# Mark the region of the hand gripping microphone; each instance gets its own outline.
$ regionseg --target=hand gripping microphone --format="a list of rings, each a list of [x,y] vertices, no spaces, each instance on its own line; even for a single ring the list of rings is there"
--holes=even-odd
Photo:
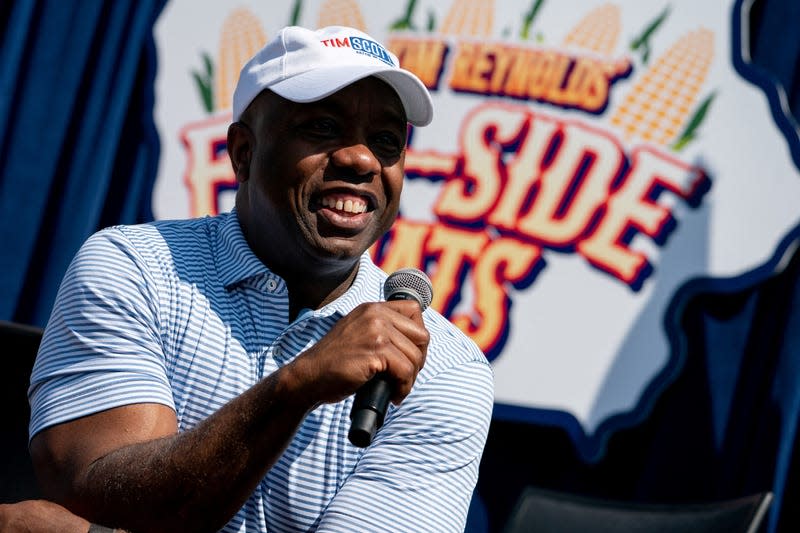
[[[379,374],[374,377],[360,388],[356,393],[350,416],[351,426],[348,437],[352,444],[361,448],[367,447],[371,443],[376,431],[382,426],[391,393],[389,382]],[[423,311],[429,306],[432,300],[432,286],[431,282],[425,273],[415,268],[403,268],[389,275],[384,284],[384,295],[387,301],[416,299]]]

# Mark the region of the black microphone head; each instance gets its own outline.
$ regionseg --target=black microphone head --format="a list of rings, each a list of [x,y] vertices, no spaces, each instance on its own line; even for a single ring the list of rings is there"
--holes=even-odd
[[[388,276],[384,284],[384,295],[386,300],[413,299],[417,300],[423,311],[432,303],[432,283],[425,273],[415,268],[404,268],[394,272]]]

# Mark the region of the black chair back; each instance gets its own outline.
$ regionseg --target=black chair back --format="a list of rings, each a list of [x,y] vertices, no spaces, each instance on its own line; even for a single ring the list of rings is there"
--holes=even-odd
[[[651,504],[617,501],[528,487],[523,492],[505,528],[505,533],[623,533],[756,533],[763,522],[772,498],[770,491],[735,499],[697,504]]]

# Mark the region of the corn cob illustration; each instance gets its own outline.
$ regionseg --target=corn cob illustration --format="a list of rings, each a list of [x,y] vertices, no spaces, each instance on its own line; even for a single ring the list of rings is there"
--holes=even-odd
[[[620,8],[613,4],[607,3],[597,7],[585,15],[577,25],[568,33],[563,42],[564,47],[572,47],[590,51],[606,56],[611,56],[616,48],[621,31]]]
[[[320,7],[318,22],[318,27],[323,27],[333,25],[342,25],[351,27],[366,32],[366,27],[359,5],[353,0],[326,0]]]
[[[266,35],[258,18],[248,8],[237,8],[230,12],[223,23],[221,31],[216,82],[216,95],[214,108],[218,110],[229,109],[232,104],[232,95],[242,67],[247,60],[267,42]]]
[[[610,119],[612,125],[619,127],[626,139],[636,138],[666,146],[675,138],[682,126],[691,120],[689,116],[707,76],[714,54],[713,32],[703,27],[684,35],[645,72],[631,89]]]
[[[444,34],[478,37],[491,37],[494,19],[494,0],[462,0],[453,3],[439,31]]]

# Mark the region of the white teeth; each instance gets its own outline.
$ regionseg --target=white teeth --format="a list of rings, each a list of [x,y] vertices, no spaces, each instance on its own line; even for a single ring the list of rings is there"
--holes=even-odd
[[[358,214],[365,212],[367,209],[366,203],[356,200],[348,199],[346,200],[330,198],[323,198],[321,202],[324,207],[331,208],[349,213]]]

